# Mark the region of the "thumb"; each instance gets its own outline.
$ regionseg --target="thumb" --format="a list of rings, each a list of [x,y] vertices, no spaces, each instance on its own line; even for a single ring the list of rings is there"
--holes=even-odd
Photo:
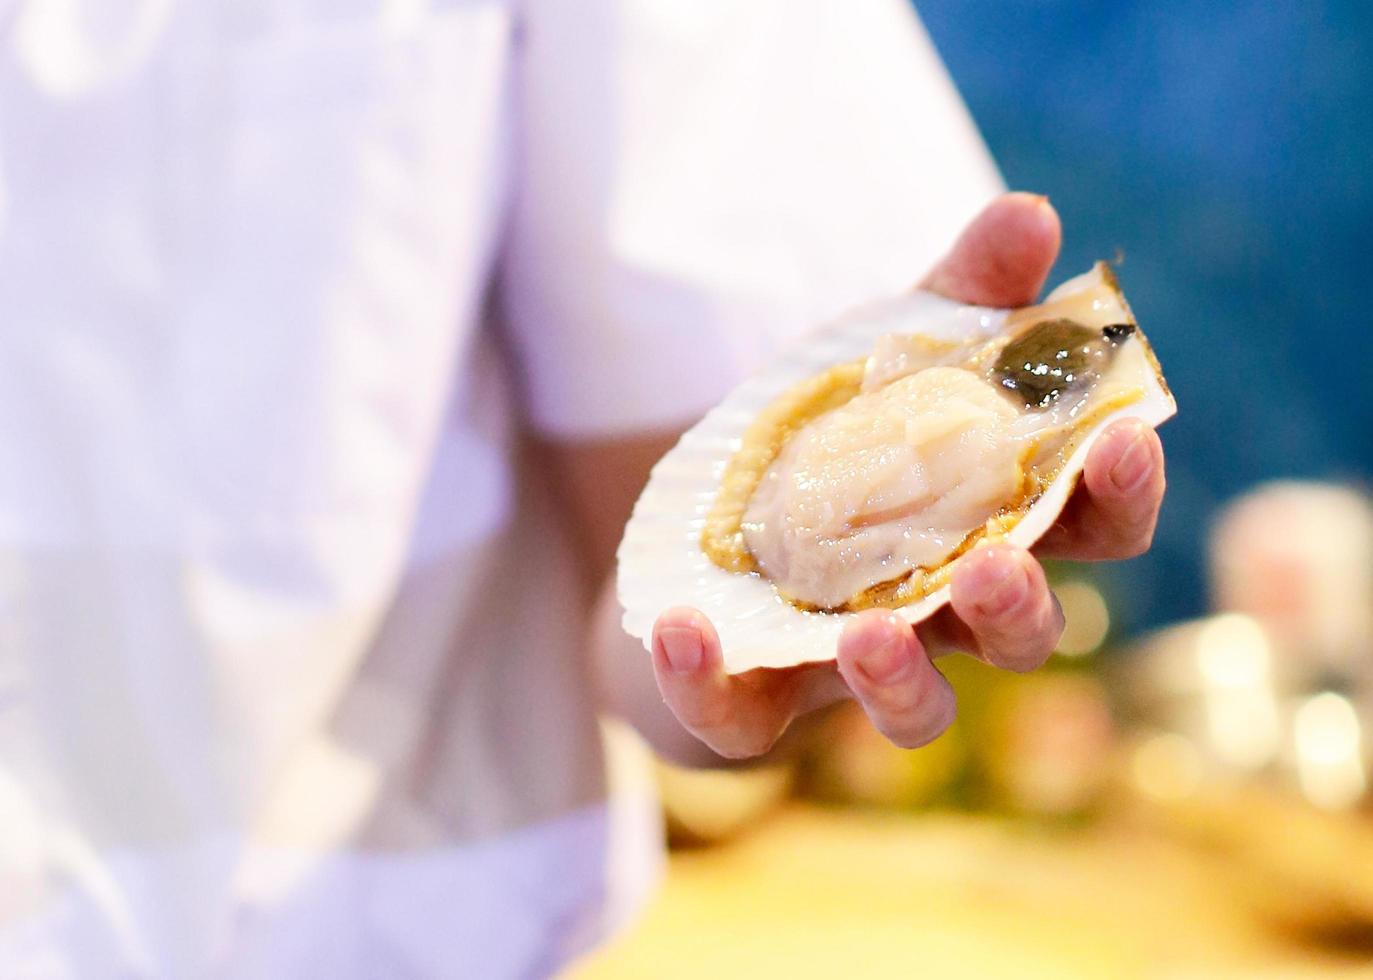
[[[960,302],[989,306],[1014,307],[1028,304],[1036,298],[1058,254],[1061,238],[1061,229],[1058,215],[1046,197],[1020,192],[1003,194],[985,208],[965,229],[947,256],[940,261],[921,284],[923,288]]]

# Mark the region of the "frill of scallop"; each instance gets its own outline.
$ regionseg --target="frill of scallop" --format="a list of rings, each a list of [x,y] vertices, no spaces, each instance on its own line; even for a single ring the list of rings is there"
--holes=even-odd
[[[618,551],[618,592],[625,630],[650,645],[653,621],[670,606],[694,606],[710,618],[721,639],[726,667],[731,673],[832,660],[845,622],[864,608],[886,607],[915,624],[949,601],[948,579],[959,558],[985,542],[1004,540],[1028,548],[1052,526],[1078,481],[1093,441],[1114,421],[1131,416],[1157,427],[1177,410],[1152,349],[1133,318],[1110,268],[1099,262],[1093,269],[1062,284],[1038,305],[1011,311],[963,305],[920,290],[867,306],[805,336],[766,371],[737,387],[658,463],[638,501]]]

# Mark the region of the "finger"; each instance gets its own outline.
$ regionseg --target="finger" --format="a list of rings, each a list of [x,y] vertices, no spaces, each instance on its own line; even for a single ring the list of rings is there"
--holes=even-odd
[[[1026,193],[1009,193],[999,197],[980,213],[963,232],[948,255],[936,265],[923,282],[921,287],[960,302],[989,306],[1014,307],[1031,303],[1038,295],[1057,257],[1061,241],[1061,226],[1057,213],[1045,197]]]
[[[1051,655],[1063,631],[1063,613],[1049,588],[1042,567],[1025,550],[1001,543],[976,549],[956,566],[951,585],[951,608],[966,627],[968,651],[995,666],[1022,673],[1037,668]]]
[[[1057,522],[1036,548],[1038,554],[1082,560],[1101,560],[1134,557],[1146,551],[1151,545],[1166,484],[1164,457],[1159,435],[1139,419],[1126,419],[1111,425],[1090,449],[1080,485]]]
[[[725,672],[719,638],[707,617],[692,608],[680,607],[665,612],[654,625],[652,654],[659,691],[679,722],[721,756],[732,759],[752,758],[769,750],[796,716],[847,696],[847,690],[828,665],[815,665],[784,671],[758,670],[732,676]]]
[[[952,688],[931,662],[911,627],[889,612],[870,611],[859,616],[845,628],[839,643],[838,662],[840,672],[877,729],[899,747],[915,748],[934,740],[952,723],[957,708]]]

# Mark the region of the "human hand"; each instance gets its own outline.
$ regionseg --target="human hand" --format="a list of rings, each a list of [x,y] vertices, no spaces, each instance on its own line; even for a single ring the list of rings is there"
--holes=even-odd
[[[948,652],[963,651],[991,665],[1021,672],[1039,667],[1052,652],[1063,630],[1063,616],[1039,563],[1030,552],[1004,543],[980,548],[959,563],[952,578],[950,604],[914,627],[884,609],[861,613],[843,630],[835,662],[726,674],[717,633],[703,613],[684,606],[666,611],[654,625],[652,655],[659,691],[679,722],[721,756],[740,760],[765,753],[798,716],[843,699],[856,698],[876,727],[898,746],[914,748],[934,740],[955,718],[955,693],[931,660]],[[1056,524],[1033,550],[1040,555],[1086,560],[1133,557],[1148,549],[1164,492],[1164,464],[1161,443],[1152,429],[1138,420],[1120,420],[1105,431],[1090,451],[1080,484]],[[996,200],[970,224],[947,257],[923,280],[922,287],[969,304],[1011,307],[1034,302],[1058,254],[1060,221],[1045,197],[1013,192]]]

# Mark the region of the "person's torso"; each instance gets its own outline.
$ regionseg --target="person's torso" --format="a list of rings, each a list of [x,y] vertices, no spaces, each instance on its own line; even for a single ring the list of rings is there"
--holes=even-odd
[[[0,7],[0,827],[0,960],[44,976],[233,975],[446,975],[456,946],[512,957],[496,974],[528,968],[519,958],[571,942],[599,884],[605,832],[594,724],[575,662],[555,655],[577,613],[551,601],[515,623],[493,596],[560,593],[556,551],[526,566],[539,507],[516,496],[501,365],[480,320],[503,210],[512,14],[502,2],[24,1]],[[543,705],[536,722],[519,726],[513,715],[526,703]],[[470,904],[464,924],[439,912]]]

